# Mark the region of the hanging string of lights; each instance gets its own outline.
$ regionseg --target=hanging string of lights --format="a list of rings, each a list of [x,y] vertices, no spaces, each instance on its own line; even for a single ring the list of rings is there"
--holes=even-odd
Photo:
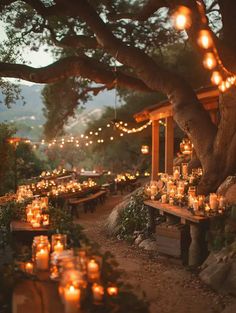
[[[212,71],[211,78],[211,82],[215,85],[217,85],[220,91],[224,92],[236,83],[236,74],[227,69],[224,65],[219,55],[217,48],[213,39],[212,33],[209,29],[208,25],[208,21],[206,13],[206,6],[202,0],[197,0],[196,3],[200,15],[203,28],[199,32],[197,42],[200,47],[204,50],[203,62],[203,66],[208,69]],[[192,20],[191,16],[192,14],[190,9],[184,6],[180,6],[173,14],[173,23],[175,28],[182,31],[190,28],[192,24]]]
[[[68,136],[60,138],[54,139],[47,142],[44,138],[40,141],[33,141],[28,139],[24,141],[32,145],[35,150],[40,147],[51,148],[58,147],[62,149],[67,145],[70,144],[74,145],[76,148],[87,147],[93,144],[101,144],[108,140],[110,141],[114,141],[119,138],[124,136],[124,133],[129,134],[134,134],[142,131],[152,124],[151,120],[141,126],[136,128],[128,128],[128,123],[121,121],[107,123],[106,127],[100,127],[94,131],[91,130],[86,133],[82,134],[79,136]],[[107,129],[110,129],[111,134],[108,137],[106,133]],[[163,126],[167,126],[164,122],[160,120],[159,123]],[[116,129],[119,131],[119,135],[117,136]],[[111,126],[114,125],[114,127]]]

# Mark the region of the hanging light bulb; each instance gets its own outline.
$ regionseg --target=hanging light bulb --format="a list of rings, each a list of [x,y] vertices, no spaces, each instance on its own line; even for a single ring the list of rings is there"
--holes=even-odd
[[[222,82],[222,78],[221,74],[217,71],[214,71],[212,74],[211,79],[212,83],[216,85],[218,85]]]
[[[149,146],[147,145],[142,145],[141,150],[142,154],[148,154],[149,152]]]
[[[201,46],[204,49],[208,49],[213,45],[213,41],[210,33],[208,30],[201,30],[199,33],[198,43],[200,47]]]
[[[110,124],[107,124],[108,129],[110,126]]]
[[[111,141],[114,140],[114,137],[111,136],[110,139]]]
[[[184,30],[190,27],[192,23],[191,18],[191,13],[190,9],[185,6],[180,6],[175,12],[172,17],[173,18],[173,22],[174,26],[177,30]]]
[[[213,53],[209,52],[210,53],[206,53],[204,56],[203,63],[204,67],[211,70],[211,69],[215,68],[215,67],[217,63],[215,57]]]

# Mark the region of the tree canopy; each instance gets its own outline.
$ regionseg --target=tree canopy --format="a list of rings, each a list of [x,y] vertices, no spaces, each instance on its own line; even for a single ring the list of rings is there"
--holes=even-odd
[[[163,61],[165,57],[163,49],[177,40],[183,43],[188,41],[199,54],[204,54],[196,45],[196,40],[200,29],[207,28],[212,34],[216,46],[219,50],[219,55],[225,65],[233,72],[235,68],[235,53],[236,49],[235,32],[236,2],[232,0],[222,0],[200,1],[208,15],[208,20],[202,18],[198,8],[199,1],[188,0],[178,1],[159,0],[135,1],[118,0],[114,1],[104,0],[99,1],[77,0],[68,1],[64,0],[2,0],[0,5],[1,19],[6,27],[7,38],[0,48],[1,61],[0,66],[0,76],[19,78],[38,83],[54,83],[70,77],[83,78],[90,82],[84,88],[84,92],[90,92],[94,89],[96,93],[101,90],[117,87],[144,92],[161,92],[167,97],[173,105],[174,117],[179,126],[183,129],[192,140],[198,157],[203,167],[204,174],[202,180],[203,192],[214,190],[225,177],[236,171],[236,132],[235,119],[236,111],[231,104],[235,96],[229,93],[224,97],[220,106],[221,119],[218,127],[211,120],[209,115],[200,103],[192,86],[174,67],[169,68]],[[51,48],[56,59],[53,63],[41,68],[34,68],[23,63],[20,56],[25,47],[35,50],[39,49],[40,44]],[[184,4],[191,10],[192,20],[192,27],[185,33],[178,33],[174,31],[170,21],[170,16],[179,4]],[[99,84],[99,91],[96,87],[93,83]],[[226,148],[222,152],[222,143]],[[228,108],[224,101],[230,103]]]

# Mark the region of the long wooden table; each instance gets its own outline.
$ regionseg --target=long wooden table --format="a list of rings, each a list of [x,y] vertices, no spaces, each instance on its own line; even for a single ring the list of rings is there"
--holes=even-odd
[[[191,239],[191,243],[189,247],[189,251],[188,264],[191,266],[197,266],[201,264],[205,257],[207,253],[206,232],[208,228],[210,218],[205,216],[193,215],[188,209],[168,204],[164,204],[158,201],[152,200],[148,200],[143,203],[150,208],[159,210],[160,214],[164,215],[177,217],[182,224],[189,224],[189,228]]]

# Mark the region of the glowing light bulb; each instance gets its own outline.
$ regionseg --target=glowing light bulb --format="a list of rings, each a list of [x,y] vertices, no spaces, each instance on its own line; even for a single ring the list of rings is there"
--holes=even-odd
[[[85,135],[81,134],[81,138],[84,138],[84,136]]]
[[[97,129],[100,131],[102,131],[102,128]]]
[[[222,78],[221,74],[217,71],[214,71],[212,74],[211,79],[212,83],[216,85],[218,85],[222,82]]]
[[[173,21],[174,27],[178,30],[182,30],[186,29],[190,27],[192,23],[191,18],[191,13],[190,9],[185,6],[180,6],[175,12],[173,15]]]
[[[110,126],[110,124],[107,124],[108,129]]]
[[[206,53],[204,57],[203,62],[204,67],[211,70],[212,69],[216,66],[216,61],[215,57],[213,53],[209,52],[210,53]]]
[[[122,133],[120,133],[120,136],[123,137],[125,135]]]
[[[110,137],[111,142],[113,139],[114,141],[114,137]]]
[[[90,131],[90,135],[94,134],[92,133],[94,132]]]
[[[199,33],[198,44],[204,49],[208,49],[213,45],[213,41],[210,33],[208,30],[201,30]]]

